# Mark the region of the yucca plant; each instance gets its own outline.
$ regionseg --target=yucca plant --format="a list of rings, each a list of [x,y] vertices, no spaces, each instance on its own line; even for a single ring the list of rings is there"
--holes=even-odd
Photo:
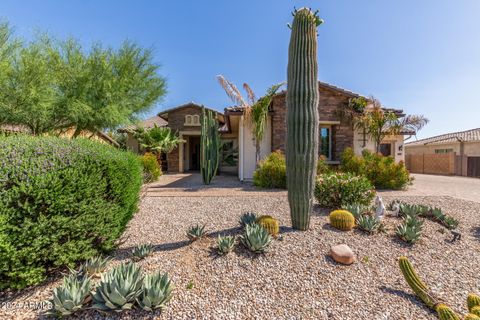
[[[139,261],[152,254],[153,252],[153,245],[151,244],[141,244],[137,246],[132,250],[132,259],[135,261]]]
[[[111,259],[108,257],[103,257],[99,255],[100,256],[95,256],[88,259],[80,266],[80,271],[86,273],[91,276],[96,276],[103,272],[106,268],[108,263]]]
[[[381,223],[379,219],[374,216],[362,215],[357,220],[358,227],[362,230],[371,233],[375,232],[379,227]]]
[[[57,316],[59,317],[68,316],[82,309],[83,305],[90,299],[91,282],[89,277],[79,272],[73,271],[70,275],[64,277],[62,285],[53,289],[53,296],[50,301],[52,305],[51,309],[46,314]]]
[[[262,253],[267,251],[269,246],[272,242],[272,238],[268,231],[261,226],[257,224],[250,224],[245,226],[245,230],[244,235],[241,236],[242,242],[249,250],[255,253]]]
[[[421,221],[416,218],[409,216],[407,216],[404,220],[403,224],[398,227],[396,232],[399,237],[404,241],[409,243],[413,243],[417,242],[420,238],[422,233],[423,221]]]
[[[217,248],[218,254],[223,255],[227,254],[233,250],[235,243],[235,238],[232,236],[221,236],[219,235],[217,239]]]
[[[246,212],[241,216],[240,221],[241,226],[244,227],[248,224],[250,224],[255,223],[255,222],[257,218],[256,214],[252,212]]]
[[[188,237],[191,242],[192,240],[192,242],[204,237],[206,235],[205,226],[206,225],[201,226],[197,224],[197,225],[192,227],[188,229],[187,233],[187,237]]]
[[[152,311],[156,309],[163,309],[168,301],[171,299],[174,286],[172,285],[167,273],[163,274],[163,275],[159,272],[147,275],[146,275],[143,281],[142,290],[140,295],[137,299],[137,304],[143,309],[147,311]]]
[[[93,304],[92,308],[104,311],[114,311],[118,312],[132,308],[136,299],[142,292],[142,281],[143,279],[140,267],[131,262],[127,264],[121,264],[109,271],[101,275],[101,280],[93,295]]]

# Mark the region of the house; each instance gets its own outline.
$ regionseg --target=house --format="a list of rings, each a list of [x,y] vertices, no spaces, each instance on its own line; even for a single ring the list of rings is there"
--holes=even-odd
[[[411,172],[418,173],[422,173],[452,175],[458,175],[474,177],[480,177],[480,128],[444,134],[432,137],[410,142],[405,145],[406,159],[407,166]]]
[[[89,131],[82,131],[78,136],[85,138],[108,144],[118,148],[120,146],[118,142],[105,133],[100,131],[93,132]],[[31,131],[25,126],[21,125],[4,124],[0,126],[0,133],[9,134],[30,134]],[[57,136],[67,138],[72,138],[75,132],[74,128],[70,128],[56,134]]]
[[[374,143],[365,133],[354,130],[352,123],[342,118],[339,111],[347,106],[350,99],[360,97],[360,95],[324,82],[319,82],[320,101],[318,106],[320,117],[320,137],[319,156],[323,155],[330,164],[339,164],[343,150],[348,147],[353,148],[356,154],[360,154],[365,149],[374,150]],[[223,113],[215,111],[219,123],[222,145],[220,172],[238,175],[240,180],[252,179],[256,165],[255,160],[255,143],[250,122],[245,119],[243,107],[234,106],[225,108]],[[153,127],[153,125],[169,127],[180,135],[184,142],[171,153],[166,156],[169,172],[182,172],[199,169],[200,127],[201,105],[192,102],[160,112],[157,116],[150,118],[139,124],[145,128]],[[286,140],[286,90],[275,95],[271,104],[264,138],[261,143],[260,155],[262,159],[273,151],[278,150],[285,152]],[[412,135],[411,131],[402,134],[385,138],[381,145],[381,152],[385,155],[392,156],[397,162],[404,161],[403,143],[405,135]],[[128,134],[127,143],[128,148],[136,152],[140,151],[138,143],[133,136],[134,125],[118,130]],[[388,109],[402,116],[402,110]]]

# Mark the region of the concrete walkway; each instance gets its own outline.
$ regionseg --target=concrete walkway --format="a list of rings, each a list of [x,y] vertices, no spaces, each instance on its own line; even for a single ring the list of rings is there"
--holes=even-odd
[[[480,203],[480,179],[476,178],[472,178],[453,176],[426,175],[424,174],[412,174],[415,179],[413,185],[409,187],[407,191],[381,191],[380,193],[387,195],[391,195],[406,196],[410,195],[419,196],[448,196]]]

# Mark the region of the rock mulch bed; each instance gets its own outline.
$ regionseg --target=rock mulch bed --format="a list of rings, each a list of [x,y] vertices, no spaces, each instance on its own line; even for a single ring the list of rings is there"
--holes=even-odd
[[[328,224],[327,211],[316,209],[309,232],[300,232],[290,229],[288,203],[285,195],[275,196],[268,197],[174,197],[147,197],[143,199],[140,211],[130,223],[125,235],[125,241],[115,255],[112,265],[128,260],[132,248],[138,244],[149,242],[155,245],[155,254],[138,263],[147,271],[159,270],[168,272],[176,287],[173,297],[165,311],[152,314],[139,311],[108,315],[108,318],[137,319],[340,319],[436,319],[436,315],[429,310],[414,296],[402,277],[396,262],[399,256],[407,254],[419,274],[435,293],[457,311],[464,314],[466,310],[466,297],[469,292],[480,292],[480,275],[477,268],[480,263],[480,204],[446,197],[398,197],[404,201],[442,207],[446,213],[460,220],[461,241],[450,243],[451,235],[446,229],[431,221],[425,221],[422,239],[412,247],[398,240],[394,235],[394,228],[401,220],[391,217],[386,217],[387,232],[369,236],[360,231],[343,232],[332,229]],[[269,214],[279,219],[282,226],[282,239],[274,241],[267,255],[253,255],[239,244],[230,255],[219,257],[213,249],[217,234],[240,234],[238,219],[244,211],[253,211],[259,214]],[[59,283],[58,279],[49,284],[21,292],[14,298],[8,295],[0,298],[1,302],[15,303],[41,301],[50,297],[51,289]],[[358,261],[350,266],[339,265],[327,256],[331,245],[347,243],[356,253]],[[197,223],[206,224],[211,236],[190,245],[184,233],[188,227]],[[0,319],[29,319],[37,316],[39,312],[28,308],[10,309],[0,308]],[[90,310],[77,315],[81,319],[97,319],[104,318],[98,312]],[[394,197],[383,196],[387,204]]]

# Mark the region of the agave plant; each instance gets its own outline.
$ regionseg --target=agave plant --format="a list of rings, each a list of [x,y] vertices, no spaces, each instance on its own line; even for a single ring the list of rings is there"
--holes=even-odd
[[[142,292],[142,281],[143,279],[140,267],[131,262],[127,264],[121,264],[108,272],[101,275],[101,280],[93,295],[93,308],[104,311],[120,311],[132,308],[136,299]]]
[[[243,214],[240,219],[240,223],[242,227],[245,227],[246,225],[255,223],[255,222],[257,218],[255,213],[251,212],[247,212]]]
[[[163,309],[172,296],[173,286],[170,281],[167,273],[162,275],[159,271],[157,273],[146,275],[143,281],[142,289],[141,293],[137,300],[138,305],[143,309],[147,311],[152,311],[156,309]]]
[[[53,297],[50,301],[52,305],[51,309],[46,313],[49,314],[61,317],[70,315],[82,309],[83,305],[89,301],[90,297],[91,283],[90,278],[79,272],[73,271],[70,275],[64,277],[62,285],[53,289]]]
[[[381,223],[379,219],[374,216],[362,215],[357,220],[358,227],[362,230],[371,233],[375,232],[379,227]]]
[[[459,221],[453,217],[445,216],[442,222],[444,226],[451,230],[455,229],[458,227]]]
[[[104,271],[110,259],[109,257],[95,256],[88,259],[80,266],[80,271],[86,273],[91,276],[96,276]]]
[[[201,226],[197,224],[197,225],[190,228],[189,229],[187,232],[187,236],[192,242],[197,240],[205,236],[206,233],[204,229],[205,229],[205,225]]]
[[[434,219],[441,222],[442,221],[445,219],[445,215],[442,210],[441,208],[434,208],[431,210],[431,214]]]
[[[231,251],[232,251],[235,243],[235,238],[232,236],[221,236],[219,235],[217,239],[217,243],[218,249],[217,247],[218,254],[222,255],[227,254]]]
[[[355,204],[348,204],[350,205],[346,205],[343,209],[352,213],[355,218],[356,219],[358,220],[364,213],[368,211],[368,209],[366,206]]]
[[[422,233],[423,222],[415,218],[416,217],[407,216],[404,220],[403,224],[398,227],[396,232],[399,237],[404,241],[409,243],[413,243],[417,242],[420,238]]]
[[[415,218],[416,217],[420,214],[422,209],[419,206],[415,205],[402,203],[401,205],[400,203],[400,213],[405,217],[411,217]]]
[[[261,226],[257,224],[249,224],[245,226],[245,230],[244,234],[241,238],[244,245],[251,251],[255,253],[262,253],[267,251],[269,246],[272,242],[272,238],[266,229]]]
[[[137,246],[132,250],[132,259],[135,261],[139,261],[152,254],[153,252],[153,246],[150,244],[141,244]]]

